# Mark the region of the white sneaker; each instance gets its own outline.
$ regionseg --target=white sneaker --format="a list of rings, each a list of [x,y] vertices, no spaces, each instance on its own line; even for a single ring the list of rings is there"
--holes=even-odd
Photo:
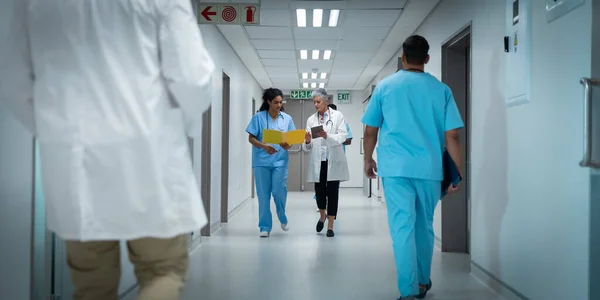
[[[318,208],[315,210],[318,212],[320,212],[320,209]]]
[[[289,225],[287,224],[281,224],[281,226],[282,230],[287,232],[288,230],[289,232]]]
[[[270,233],[266,231],[261,231],[260,233],[260,237],[267,238],[265,237],[269,237]]]

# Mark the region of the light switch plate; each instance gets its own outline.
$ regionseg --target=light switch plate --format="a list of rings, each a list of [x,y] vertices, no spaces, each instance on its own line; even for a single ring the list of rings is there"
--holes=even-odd
[[[548,23],[549,23],[557,19],[571,11],[581,5],[584,4],[585,0],[546,0],[546,18]]]

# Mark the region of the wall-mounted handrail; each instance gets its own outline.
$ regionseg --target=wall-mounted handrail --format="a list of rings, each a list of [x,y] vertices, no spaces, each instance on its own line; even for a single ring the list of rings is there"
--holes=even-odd
[[[584,88],[584,153],[582,161],[580,162],[580,166],[593,168],[600,169],[600,161],[592,160],[593,132],[593,125],[592,121],[593,117],[592,104],[593,99],[592,94],[592,86],[600,86],[600,79],[582,78],[580,81]]]

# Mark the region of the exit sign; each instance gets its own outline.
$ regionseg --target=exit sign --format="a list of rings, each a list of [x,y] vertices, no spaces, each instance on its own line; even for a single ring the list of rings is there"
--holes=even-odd
[[[338,92],[337,97],[338,103],[343,104],[347,104],[351,102],[350,92]]]
[[[290,93],[290,99],[311,99],[312,97],[312,92],[309,90],[292,90]]]

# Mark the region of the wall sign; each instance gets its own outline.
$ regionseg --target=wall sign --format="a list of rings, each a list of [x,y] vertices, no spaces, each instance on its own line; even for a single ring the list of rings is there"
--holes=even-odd
[[[337,93],[337,102],[340,104],[347,104],[351,103],[351,99],[350,92],[342,91],[341,91]]]
[[[525,104],[530,101],[531,67],[531,0],[506,0],[506,35],[504,38],[504,43],[506,59],[506,105],[510,107]]]
[[[249,3],[208,3],[200,2],[197,3],[198,21],[199,24],[224,24],[247,25],[260,25],[260,5]]]

